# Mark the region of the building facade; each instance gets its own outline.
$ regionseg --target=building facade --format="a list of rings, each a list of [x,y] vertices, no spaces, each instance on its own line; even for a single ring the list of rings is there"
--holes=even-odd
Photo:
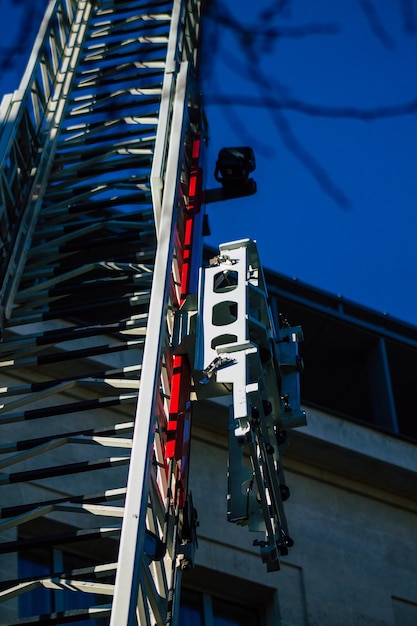
[[[417,329],[275,273],[266,272],[272,310],[283,312],[292,324],[302,324],[305,340],[299,347],[306,363],[301,382],[303,404],[307,414],[307,426],[292,430],[283,460],[291,496],[285,504],[290,531],[295,544],[281,561],[281,572],[267,573],[247,529],[226,522],[227,462],[227,411],[212,403],[196,404],[193,431],[191,485],[200,521],[197,566],[183,578],[187,591],[183,600],[196,610],[216,613],[216,602],[220,602],[219,615],[225,599],[236,604],[236,616],[218,624],[302,626],[410,626],[417,623],[417,580],[415,566],[417,553],[416,482],[416,427],[412,397],[417,355]],[[195,614],[187,624],[210,624],[210,620],[198,621]]]

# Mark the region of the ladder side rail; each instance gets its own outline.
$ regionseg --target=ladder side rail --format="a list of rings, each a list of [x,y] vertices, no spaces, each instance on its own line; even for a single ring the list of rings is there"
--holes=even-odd
[[[30,58],[19,86],[19,91],[23,91],[27,92],[28,87],[33,85],[34,77],[37,71],[39,61],[43,56],[45,48],[50,45],[50,37],[54,19],[58,11],[61,10],[68,15],[69,21],[76,16],[76,9],[72,15],[70,14],[71,6],[64,0],[55,0],[55,2],[51,2],[47,8],[34,44]],[[80,4],[79,0],[76,2],[72,1],[71,4],[77,6]]]
[[[174,90],[175,78],[180,61],[187,61],[195,68],[196,63],[195,51],[187,43],[189,39],[195,43],[197,40],[199,9],[199,2],[195,0],[188,0],[187,5],[185,0],[175,0],[174,2],[168,46],[165,72],[161,99],[161,103],[151,176],[151,189],[157,233],[159,229],[162,198],[168,146],[168,139],[171,129],[173,114]]]
[[[129,626],[136,623],[136,609],[145,525],[145,520],[148,498],[151,454],[154,437],[153,431],[155,403],[160,380],[161,351],[166,331],[166,320],[169,284],[170,286],[173,246],[173,233],[176,220],[177,206],[177,189],[181,167],[182,143],[186,103],[188,64],[182,62],[177,80],[173,118],[167,164],[158,244],[155,260],[154,278],[149,309],[149,323],[142,364],[141,386],[138,397],[136,420],[126,496],[125,511],[120,542],[119,563],[116,578],[114,599],[110,626]]]
[[[201,1],[188,0],[185,17],[184,40],[183,42],[184,58],[194,65],[197,68],[199,49],[198,45],[199,37],[200,21]]]
[[[179,32],[184,3],[183,0],[176,0],[173,7],[167,53],[166,64],[161,97],[161,105],[159,115],[157,132],[150,180],[156,230],[158,235],[160,225],[162,205],[163,184],[163,180],[166,162],[168,142],[172,117],[172,113],[174,94],[175,75],[178,70],[179,52],[178,48]]]
[[[3,161],[0,166],[0,181],[7,186],[7,173],[15,177],[19,164],[11,158],[14,149],[19,150],[21,144],[27,142],[28,134],[39,139],[39,144],[34,143],[34,148],[30,153],[21,191],[23,196],[16,220],[15,233],[11,240],[9,256],[6,260],[2,281],[1,305],[6,318],[10,317],[13,299],[17,286],[17,282],[26,256],[27,244],[35,224],[37,215],[46,186],[47,174],[52,164],[55,145],[58,138],[60,121],[63,115],[69,89],[77,64],[77,60],[81,47],[81,41],[85,35],[86,27],[92,8],[89,2],[84,0],[79,3],[65,49],[62,54],[61,67],[56,78],[56,88],[45,106],[45,121],[40,119],[32,98],[33,92],[39,85],[36,75],[42,60],[42,56],[35,58],[35,52],[40,47],[36,45],[27,70],[21,84],[26,86],[24,90],[18,90],[12,98],[18,99],[18,106],[10,109],[12,115],[7,124],[7,132],[3,139],[6,143],[3,155]],[[55,14],[48,11],[43,23],[38,39],[46,46],[52,45],[50,34],[56,32],[53,28]],[[45,122],[44,139],[39,138]],[[17,122],[11,124],[13,116]],[[2,197],[6,192],[2,189]]]
[[[41,129],[41,119],[35,103],[39,97],[44,104],[43,113],[51,96],[49,86],[44,84],[44,94],[41,98],[38,79],[42,74],[42,64],[50,65],[49,78],[52,82],[55,78],[56,65],[47,61],[54,59],[57,50],[61,45],[57,46],[58,41],[61,37],[55,28],[54,20],[58,11],[62,9],[66,17],[69,28],[67,35],[67,41],[69,40],[73,23],[76,19],[76,11],[69,11],[70,7],[65,0],[57,0],[53,3],[50,3],[46,11],[24,74],[18,89],[3,99],[0,118],[1,127],[0,132],[0,170],[4,169],[4,164],[7,160],[19,128],[19,121],[27,110],[32,121],[35,133],[38,134]],[[62,52],[58,58],[62,60]],[[70,20],[75,13],[74,20]]]

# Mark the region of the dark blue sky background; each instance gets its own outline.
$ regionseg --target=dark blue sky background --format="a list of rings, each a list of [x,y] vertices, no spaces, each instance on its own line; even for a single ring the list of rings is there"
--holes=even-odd
[[[257,0],[223,0],[207,24],[203,60],[203,86],[210,129],[210,142],[207,187],[215,186],[213,171],[218,151],[222,146],[251,145],[256,153],[258,193],[253,197],[210,205],[211,245],[246,237],[256,239],[264,266],[410,323],[417,324],[417,105],[417,0]],[[31,32],[31,22],[39,24],[45,2],[32,2],[30,15],[21,1],[0,0],[0,93],[17,89],[36,33]],[[362,110],[380,113],[371,122],[360,119]],[[12,58],[9,52],[23,30],[25,46],[18,45]],[[405,105],[414,102],[414,114],[400,115]],[[379,116],[390,111],[395,115]]]
[[[205,53],[204,90],[210,127],[212,168],[219,148],[226,145],[251,145],[256,152],[258,193],[252,197],[212,206],[209,210],[212,233],[210,243],[244,237],[256,238],[264,266],[411,323],[417,323],[417,114],[397,116],[367,120],[312,115],[278,106],[291,99],[317,108],[329,108],[332,115],[349,108],[401,111],[399,105],[417,101],[417,36],[415,18],[417,3],[394,0],[380,0],[373,3],[377,11],[373,20],[367,10],[372,4],[355,0],[295,0],[287,2],[228,0],[208,26]],[[266,94],[269,98],[269,106],[261,106]],[[407,5],[410,13],[407,17],[402,10]],[[258,34],[251,39],[249,32]]]

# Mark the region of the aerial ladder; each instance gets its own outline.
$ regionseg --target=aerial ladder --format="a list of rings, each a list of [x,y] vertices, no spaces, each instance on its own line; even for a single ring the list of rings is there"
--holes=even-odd
[[[302,332],[283,320],[276,331],[269,308],[266,287],[255,243],[249,239],[222,245],[207,267],[203,267],[204,204],[254,192],[252,152],[247,147],[221,151],[216,168],[217,190],[204,190],[203,172],[206,131],[199,89],[198,64],[202,3],[198,0],[50,0],[20,89],[2,99],[0,111],[1,374],[0,441],[0,624],[96,623],[117,626],[177,625],[182,573],[194,565],[198,519],[188,487],[188,464],[193,404],[201,398],[230,397],[228,519],[265,535],[256,542],[269,571],[279,570],[279,559],[292,543],[282,505],[288,494],[280,458],[287,429],[305,422],[299,403],[298,376],[302,365],[296,348]],[[244,451],[249,454],[250,468],[243,461]]]

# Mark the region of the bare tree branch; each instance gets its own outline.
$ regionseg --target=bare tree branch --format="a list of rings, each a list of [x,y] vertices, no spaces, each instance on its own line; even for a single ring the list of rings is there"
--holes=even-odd
[[[234,55],[232,50],[228,49],[226,54],[221,57],[223,63],[231,68],[240,78],[247,77],[251,93],[240,94],[223,92],[217,86],[205,92],[205,104],[219,105],[223,106],[223,113],[237,133],[248,136],[248,132],[238,115],[235,105],[262,109],[268,112],[286,148],[308,170],[325,192],[329,196],[342,208],[347,209],[350,203],[346,193],[333,182],[330,175],[297,138],[284,111],[294,111],[308,116],[332,119],[348,119],[366,122],[383,119],[417,114],[417,97],[403,103],[363,108],[349,105],[343,106],[316,105],[289,96],[289,89],[277,80],[271,81],[263,74],[260,61],[265,50],[282,37],[302,37],[312,35],[334,34],[340,32],[340,28],[334,24],[314,23],[290,28],[278,26],[273,22],[291,4],[283,0],[272,0],[268,7],[259,13],[260,22],[250,27],[246,26],[230,12],[221,0],[212,0],[208,17],[214,25],[218,35],[220,28],[227,29],[235,36],[237,45],[242,52],[241,56]],[[358,0],[372,31],[384,47],[392,49],[395,43],[384,26],[371,0]],[[410,0],[399,0],[402,6],[404,21],[410,31],[415,23],[415,14]],[[256,147],[260,140],[255,137],[252,145]],[[257,88],[258,94],[253,94],[253,86]],[[262,146],[262,152],[267,147]]]
[[[338,119],[351,119],[368,122],[374,120],[404,116],[409,115],[413,115],[417,113],[417,97],[409,101],[395,105],[379,106],[368,108],[360,108],[351,106],[335,107],[324,105],[316,105],[303,101],[291,98],[278,98],[266,95],[262,97],[244,94],[221,94],[216,92],[208,95],[205,99],[206,104],[226,105],[230,104],[234,101],[238,102],[240,106],[245,106],[255,108],[263,108],[267,107],[279,110],[291,110],[311,116],[316,117]]]
[[[273,0],[270,6],[260,12],[259,18],[264,21],[269,21],[277,16],[284,17],[288,16],[290,13],[291,4],[291,0]]]
[[[402,13],[404,30],[410,34],[414,34],[417,30],[417,24],[416,11],[413,0],[399,0]]]
[[[393,49],[395,45],[394,41],[385,28],[373,4],[372,0],[357,0],[367,20],[371,30],[382,45],[388,49]]]
[[[0,70],[5,71],[13,67],[20,58],[24,55],[27,50],[27,40],[34,39],[37,30],[47,2],[41,2],[31,3],[26,0],[13,0],[12,4],[22,7],[18,22],[19,27],[13,43],[7,46],[0,46]]]
[[[241,138],[242,144],[246,145],[250,145],[254,148],[256,153],[269,158],[273,157],[276,151],[274,149],[271,145],[271,142],[262,142],[259,137],[259,134],[252,134],[246,125],[242,121],[236,108],[240,106],[240,102],[234,96],[228,96],[222,93],[217,81],[213,80],[213,90],[221,97],[223,102],[226,106],[222,111],[224,117],[237,136]]]
[[[277,110],[274,113],[274,121],[280,133],[282,139],[287,148],[305,167],[309,171],[326,194],[334,200],[338,206],[345,210],[350,208],[351,204],[349,197],[344,192],[344,191],[335,185],[325,168],[316,160],[312,154],[308,152],[295,136],[289,123],[281,111]]]
[[[240,40],[247,41],[251,46],[256,39],[261,43],[266,40],[272,41],[281,38],[302,38],[315,35],[333,35],[341,33],[340,25],[333,23],[312,23],[290,27],[288,26],[275,26],[271,25],[271,16],[270,11],[263,15],[259,26],[254,25],[246,26],[233,15],[223,3],[219,0],[210,2],[209,9],[206,14],[206,17],[214,21],[217,27],[220,25],[230,30],[238,36]]]
[[[280,108],[274,106],[274,98],[269,94],[273,94],[273,87],[268,79],[260,70],[259,65],[255,65],[249,54],[248,56],[248,69],[252,82],[257,85],[266,109],[268,110],[285,146],[293,155],[310,173],[315,179],[325,193],[335,201],[340,208],[347,209],[350,207],[350,201],[347,195],[334,183],[326,170],[315,158],[298,140],[295,135],[289,122]]]

